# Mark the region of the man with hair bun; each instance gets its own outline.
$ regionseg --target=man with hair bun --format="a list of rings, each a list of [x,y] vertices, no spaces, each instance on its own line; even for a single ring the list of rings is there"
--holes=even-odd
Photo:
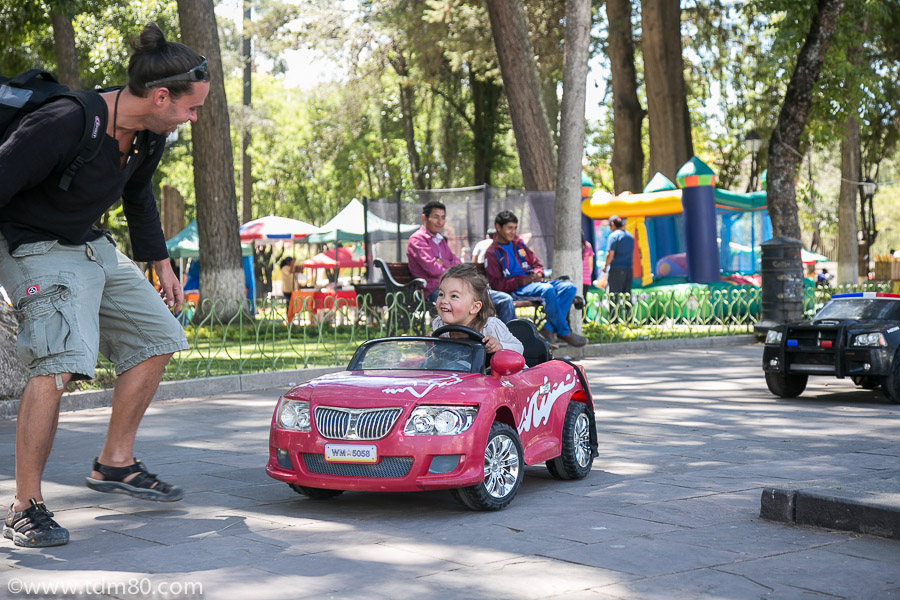
[[[57,427],[60,398],[68,381],[92,379],[98,351],[115,365],[117,376],[107,437],[85,483],[98,492],[127,494],[145,500],[168,502],[182,499],[182,488],[161,481],[132,453],[138,426],[156,390],[171,354],[188,348],[183,330],[171,312],[180,310],[183,300],[182,288],[169,262],[151,180],[163,153],[165,137],[186,121],[194,121],[210,90],[207,60],[185,45],[168,41],[156,24],[149,23],[132,44],[127,86],[99,92],[105,111],[95,117],[94,135],[104,135],[98,154],[80,167],[66,190],[59,188],[61,170],[69,163],[80,142],[87,114],[79,103],[60,97],[26,116],[0,148],[0,283],[10,292],[19,323],[17,353],[30,373],[19,405],[16,440],[16,496],[5,521],[2,534],[19,546],[42,547],[67,544],[69,532],[56,523],[43,501],[41,479]],[[134,263],[117,250],[111,235],[93,224],[121,198],[135,260],[153,263],[161,287],[157,292]]]

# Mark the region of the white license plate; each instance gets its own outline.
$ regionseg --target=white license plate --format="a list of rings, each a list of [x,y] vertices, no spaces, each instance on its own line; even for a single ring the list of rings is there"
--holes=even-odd
[[[373,445],[341,444],[325,444],[325,461],[333,462],[373,463],[377,462],[377,447]]]

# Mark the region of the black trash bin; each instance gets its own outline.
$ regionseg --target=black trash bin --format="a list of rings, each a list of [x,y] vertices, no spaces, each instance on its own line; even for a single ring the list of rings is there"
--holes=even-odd
[[[801,319],[803,306],[803,276],[801,256],[802,243],[796,239],[784,237],[776,237],[761,244],[761,316],[756,328],[756,333],[762,335],[776,325]]]

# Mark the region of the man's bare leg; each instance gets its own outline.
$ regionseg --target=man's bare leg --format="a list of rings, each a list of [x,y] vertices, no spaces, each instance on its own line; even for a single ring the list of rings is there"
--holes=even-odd
[[[136,434],[142,418],[155,393],[166,365],[172,354],[166,354],[149,358],[121,374],[118,378],[113,393],[112,412],[105,442],[98,461],[103,465],[114,467],[124,467],[134,463],[133,448]],[[103,474],[92,470],[91,479],[104,480]],[[125,478],[126,482],[137,474]]]
[[[38,501],[43,501],[41,486],[42,473],[50,453],[58,424],[60,399],[65,385],[71,378],[71,374],[58,375],[61,386],[57,385],[57,376],[34,376],[26,385],[19,407],[16,428],[16,450],[15,455],[16,477],[16,498],[12,510],[19,512],[29,507],[29,499],[33,498]]]

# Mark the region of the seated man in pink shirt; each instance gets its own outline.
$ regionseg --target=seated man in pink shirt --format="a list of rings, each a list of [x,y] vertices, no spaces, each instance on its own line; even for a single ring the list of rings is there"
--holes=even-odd
[[[425,279],[426,283],[424,294],[426,299],[433,303],[436,299],[441,276],[447,269],[461,263],[460,259],[451,251],[447,242],[441,233],[446,223],[446,206],[438,201],[432,201],[424,205],[422,213],[423,226],[409,238],[407,250],[407,259],[410,272],[414,277]],[[493,290],[488,291],[499,319],[505,323],[515,318],[514,302],[510,294]]]

